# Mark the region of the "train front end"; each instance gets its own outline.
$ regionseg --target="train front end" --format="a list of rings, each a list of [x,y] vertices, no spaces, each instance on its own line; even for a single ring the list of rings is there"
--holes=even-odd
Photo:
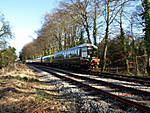
[[[98,47],[93,45],[93,46],[88,47],[88,56],[89,54],[88,58],[89,56],[90,68],[94,69],[92,68],[98,68],[100,64],[100,59],[98,57]]]
[[[87,45],[82,46],[81,51],[81,57],[82,59],[80,65],[83,67],[92,69],[97,68],[99,67],[100,63],[100,59],[98,57],[98,47],[94,45],[90,44],[85,44]]]

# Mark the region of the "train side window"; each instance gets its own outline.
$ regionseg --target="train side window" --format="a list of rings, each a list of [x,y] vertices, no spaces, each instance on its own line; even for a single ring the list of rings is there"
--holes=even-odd
[[[78,57],[78,49],[75,49],[75,56]]]
[[[70,58],[74,57],[73,56],[73,51],[72,49],[70,53],[72,54],[70,54]]]
[[[78,49],[75,49],[75,56],[78,57]]]
[[[66,53],[66,57],[64,58],[67,58],[67,50]]]
[[[65,52],[63,52],[62,56],[64,60],[64,58]]]
[[[72,57],[76,57],[76,53],[74,52],[77,50],[73,49],[72,52]]]
[[[77,57],[77,49],[75,49],[74,52],[74,56]]]
[[[60,59],[63,59],[63,52],[60,52]]]
[[[64,58],[66,58],[66,51],[64,51]]]
[[[72,56],[72,50],[70,50],[69,58],[73,57]]]
[[[64,50],[62,53],[62,59],[64,59]]]
[[[68,58],[70,58],[70,50],[68,50]]]
[[[72,51],[72,57],[74,57],[74,48]]]
[[[77,57],[77,49],[74,49],[74,56]]]
[[[78,49],[78,53],[77,53],[79,57],[80,55],[80,49]]]
[[[69,58],[69,50],[67,50],[67,58]]]

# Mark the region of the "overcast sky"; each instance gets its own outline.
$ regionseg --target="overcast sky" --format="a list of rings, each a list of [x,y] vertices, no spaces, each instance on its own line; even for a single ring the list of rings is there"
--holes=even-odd
[[[17,55],[24,45],[32,41],[32,38],[30,37],[36,38],[37,36],[35,32],[36,31],[39,29],[40,29],[42,20],[44,17],[45,13],[50,12],[52,12],[53,8],[54,8],[58,7],[59,1],[62,1],[60,0],[0,0],[0,12],[4,14],[5,20],[9,21],[9,23],[12,29],[11,29],[15,36],[15,38],[9,42],[11,46],[16,48],[17,50],[16,49]]]

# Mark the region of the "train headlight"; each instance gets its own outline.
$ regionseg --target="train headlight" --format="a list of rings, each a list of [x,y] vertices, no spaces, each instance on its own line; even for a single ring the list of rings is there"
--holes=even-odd
[[[96,63],[99,63],[100,61],[100,59],[94,59],[95,64]]]

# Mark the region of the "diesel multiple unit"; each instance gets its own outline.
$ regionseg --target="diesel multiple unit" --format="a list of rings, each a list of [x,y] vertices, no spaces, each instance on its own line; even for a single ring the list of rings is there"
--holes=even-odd
[[[98,47],[94,45],[90,44],[81,44],[81,45],[58,52],[55,53],[47,56],[45,56],[31,60],[27,60],[27,63],[37,63],[51,65],[61,65],[70,67],[74,67],[77,66],[75,67],[88,68],[92,68],[98,66],[100,62],[100,59],[97,58],[97,51]]]

